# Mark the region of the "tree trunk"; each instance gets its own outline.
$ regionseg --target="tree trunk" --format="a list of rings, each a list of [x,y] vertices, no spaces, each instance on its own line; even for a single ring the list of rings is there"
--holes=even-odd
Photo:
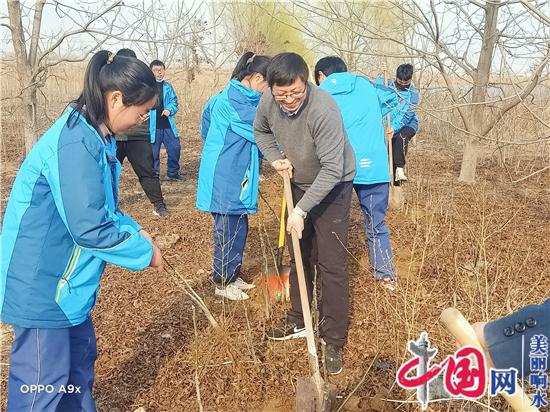
[[[487,99],[487,87],[490,80],[491,67],[493,59],[494,50],[498,39],[498,33],[497,26],[499,9],[501,5],[499,0],[495,0],[491,2],[486,2],[483,8],[485,13],[481,48],[478,63],[473,78],[472,105],[470,109],[470,116],[471,122],[467,129],[477,135],[481,135],[487,122],[487,108],[482,103]],[[470,135],[466,138],[459,181],[469,183],[473,183],[475,179],[478,156],[479,156],[480,143],[475,137]]]
[[[23,104],[23,121],[22,123],[24,135],[25,152],[27,155],[38,139],[37,132],[37,91],[35,87],[31,87],[22,94]]]
[[[476,176],[476,171],[477,163],[479,152],[479,144],[474,137],[471,136],[466,138],[462,161],[461,169],[459,179],[459,181],[467,183],[474,183]]]

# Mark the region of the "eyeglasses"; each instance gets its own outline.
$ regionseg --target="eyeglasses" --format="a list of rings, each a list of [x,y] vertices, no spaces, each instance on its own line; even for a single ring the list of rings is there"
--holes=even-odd
[[[150,119],[150,113],[148,112],[144,115],[143,115],[139,113],[138,114],[139,119],[141,123],[143,123]]]
[[[290,98],[290,99],[295,100],[300,99],[305,95],[307,88],[303,88],[305,89],[300,92],[296,92],[290,94],[278,95],[272,93],[273,96],[276,101],[284,101]]]

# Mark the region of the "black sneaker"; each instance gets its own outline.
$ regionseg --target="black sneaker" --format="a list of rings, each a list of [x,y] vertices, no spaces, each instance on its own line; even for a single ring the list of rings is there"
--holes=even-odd
[[[179,174],[175,175],[168,175],[167,178],[170,181],[184,181],[185,179],[184,177]]]
[[[329,343],[325,345],[324,356],[324,360],[327,371],[330,375],[335,375],[339,374],[342,370],[342,347],[337,346]]]
[[[159,202],[155,204],[154,205],[153,214],[157,215],[155,216],[164,217],[162,218],[169,216],[170,213],[167,208],[164,202]]]
[[[286,323],[282,325],[277,326],[266,332],[266,335],[268,339],[279,341],[283,341],[293,339],[301,338],[306,336],[305,326],[299,327],[294,323]]]

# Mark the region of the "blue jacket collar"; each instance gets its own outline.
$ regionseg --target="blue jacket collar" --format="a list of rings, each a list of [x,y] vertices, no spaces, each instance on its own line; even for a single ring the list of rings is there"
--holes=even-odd
[[[230,86],[236,88],[244,98],[248,101],[252,103],[258,103],[261,97],[261,93],[258,92],[243,85],[240,81],[236,80],[231,80],[230,82]]]

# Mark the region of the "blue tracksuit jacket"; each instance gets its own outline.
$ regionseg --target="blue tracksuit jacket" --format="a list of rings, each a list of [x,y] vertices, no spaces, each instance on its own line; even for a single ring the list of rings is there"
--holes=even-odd
[[[353,184],[370,184],[385,183],[390,181],[388,153],[384,136],[383,117],[399,104],[400,97],[391,89],[373,83],[366,78],[347,72],[333,73],[319,86],[329,93],[335,100],[340,109],[347,134],[355,153],[356,161],[356,175]]]
[[[214,213],[227,214],[248,214],[257,212],[257,204],[259,173],[259,153],[253,132],[253,123],[261,94],[244,86],[238,81],[232,80],[222,92],[212,98],[206,105],[202,116],[201,135],[205,138],[199,171],[196,204],[198,209]]]
[[[68,121],[72,109],[68,109],[40,139],[25,158],[14,181],[5,212],[0,243],[2,253],[0,269],[0,319],[9,324],[24,328],[60,328],[78,325],[87,319],[95,304],[100,280],[107,262],[134,270],[140,270],[149,266],[153,251],[151,243],[138,233],[141,227],[117,209],[120,165],[116,158],[116,145],[114,137],[107,135],[103,138],[80,114]]]

